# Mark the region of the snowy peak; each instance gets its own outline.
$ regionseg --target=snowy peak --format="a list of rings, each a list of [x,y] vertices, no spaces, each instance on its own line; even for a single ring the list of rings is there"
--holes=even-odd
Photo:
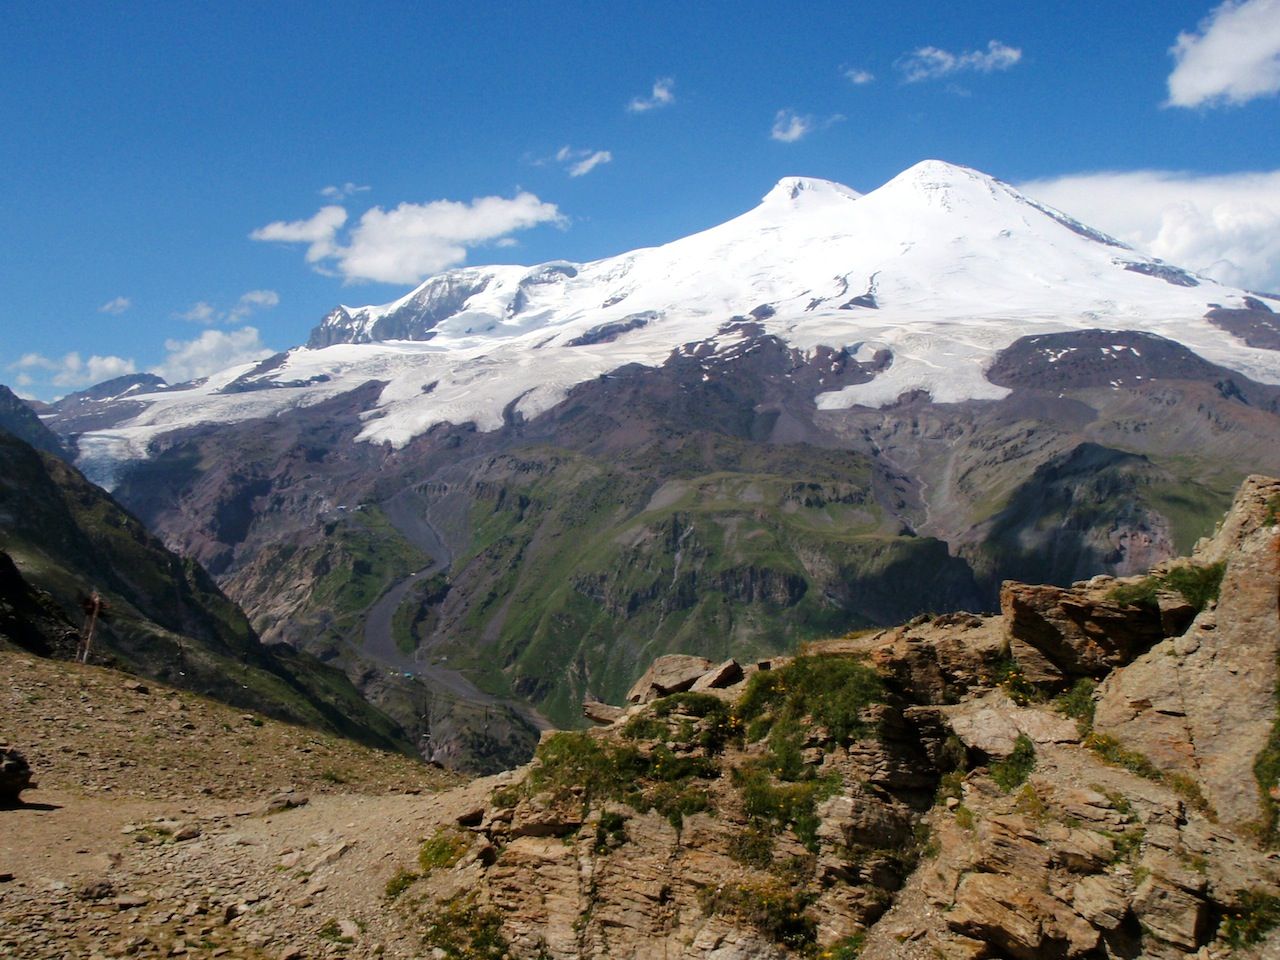
[[[798,177],[783,177],[762,199],[762,204],[771,205],[796,203],[796,201],[807,202],[815,200],[857,200],[862,195],[851,188],[836,182],[816,178]]]

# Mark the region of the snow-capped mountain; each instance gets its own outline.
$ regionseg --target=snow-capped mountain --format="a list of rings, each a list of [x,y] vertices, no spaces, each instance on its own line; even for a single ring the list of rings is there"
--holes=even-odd
[[[560,402],[571,388],[629,364],[657,366],[678,350],[731,351],[747,337],[742,320],[813,358],[825,347],[864,362],[887,350],[864,383],[815,385],[814,400],[821,410],[884,405],[911,391],[925,391],[938,403],[1000,398],[1010,392],[984,375],[999,352],[1021,337],[1080,329],[1123,329],[1163,335],[1213,362],[1262,382],[1280,383],[1280,353],[1248,345],[1205,317],[1213,309],[1236,310],[1262,304],[1244,292],[1151,259],[975,170],[925,160],[865,196],[825,179],[785,178],[752,210],[726,223],[670,243],[592,262],[464,268],[433,277],[398,301],[378,306],[339,306],[323,319],[306,345],[258,364],[233,368],[189,388],[130,394],[130,418],[80,438],[83,458],[121,460],[145,456],[148,441],[167,430],[209,422],[235,422],[311,405],[375,380],[384,384],[360,438],[400,447],[435,424],[474,422],[480,430],[495,430],[512,411],[530,419]]]

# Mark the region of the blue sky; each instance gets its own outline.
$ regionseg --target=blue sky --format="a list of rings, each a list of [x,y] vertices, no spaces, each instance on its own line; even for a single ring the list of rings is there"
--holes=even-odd
[[[46,399],[118,372],[156,368],[174,380],[262,350],[295,345],[333,304],[382,302],[401,295],[422,275],[453,264],[592,259],[676,238],[747,210],[782,175],[816,175],[869,191],[920,159],[935,157],[983,169],[1176,262],[1254,287],[1280,283],[1280,0],[1033,3],[648,2],[604,4],[38,3],[11,2],[0,8],[0,115],[7,140],[0,161],[5,190],[0,380]]]

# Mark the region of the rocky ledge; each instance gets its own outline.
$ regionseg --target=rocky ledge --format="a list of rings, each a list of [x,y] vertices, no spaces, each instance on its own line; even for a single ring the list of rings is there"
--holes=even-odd
[[[1213,538],[1144,577],[1095,579],[1064,588],[1005,583],[999,616],[922,617],[895,629],[811,644],[795,657],[746,664],[664,656],[636,683],[625,705],[585,704],[595,729],[545,735],[534,764],[499,778],[483,802],[472,803],[422,844],[417,868],[392,876],[387,893],[428,956],[562,958],[1065,958],[1280,956],[1280,866],[1274,853],[1280,769],[1276,700],[1280,618],[1280,481],[1252,476]]]

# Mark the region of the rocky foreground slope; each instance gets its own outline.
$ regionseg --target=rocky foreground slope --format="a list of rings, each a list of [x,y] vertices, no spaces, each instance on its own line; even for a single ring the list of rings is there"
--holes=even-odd
[[[809,646],[799,656],[745,664],[664,657],[633,687],[626,706],[585,705],[597,729],[545,735],[533,765],[433,795],[319,796],[303,807],[263,809],[195,794],[183,804],[197,835],[149,811],[119,828],[147,838],[62,888],[31,865],[0,891],[5,928],[0,945],[23,957],[60,956],[27,931],[71,928],[93,933],[103,954],[480,958],[936,958],[1265,957],[1280,954],[1280,863],[1272,852],[1280,787],[1276,692],[1280,631],[1280,480],[1248,479],[1216,534],[1187,559],[1161,564],[1147,578],[1098,578],[1066,588],[1005,584],[998,618],[952,614]],[[41,822],[41,810],[0,812],[19,832]]]

